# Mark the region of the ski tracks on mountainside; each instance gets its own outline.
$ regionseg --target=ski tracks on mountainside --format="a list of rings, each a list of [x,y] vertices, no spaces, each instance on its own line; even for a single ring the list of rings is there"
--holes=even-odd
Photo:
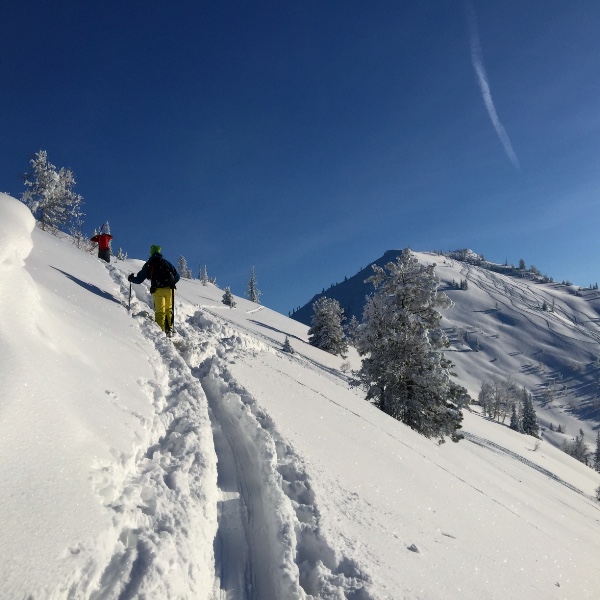
[[[588,496],[580,489],[559,477],[555,474],[534,462],[527,459],[517,453],[491,441],[466,431],[463,434],[465,439],[481,447],[501,455],[504,454],[525,465],[541,473],[547,477],[561,484],[575,492],[587,498],[593,499]]]
[[[600,342],[600,334],[595,322],[591,321],[590,316],[570,306],[570,314],[561,306],[562,300],[556,303],[553,311],[546,311],[542,310],[544,302],[551,304],[555,297],[547,293],[543,288],[537,289],[533,285],[515,280],[508,283],[499,275],[491,271],[475,266],[466,264],[461,271],[468,279],[486,293],[495,303],[511,307],[517,311],[532,324],[538,326],[541,319],[551,334],[567,344],[572,340],[594,344]],[[564,328],[572,334],[570,336],[558,331],[558,327]],[[574,313],[579,313],[579,319],[572,317]]]
[[[144,425],[145,436],[127,456],[115,456],[111,463],[96,465],[92,483],[101,501],[112,514],[112,525],[98,541],[77,544],[66,553],[78,556],[80,567],[52,598],[123,600],[139,598],[204,598],[208,600],[288,600],[299,599],[372,600],[369,578],[352,559],[329,545],[321,532],[317,501],[302,461],[278,433],[274,423],[257,402],[230,374],[226,365],[237,352],[274,351],[260,340],[236,331],[218,317],[201,311],[187,302],[177,304],[177,336],[172,344],[148,317],[152,312],[146,301],[150,300],[144,289],[131,300],[133,322],[157,349],[148,357],[155,371],[155,381],[139,381],[155,408],[153,421]],[[130,287],[121,271],[107,264],[108,271],[126,299]]]

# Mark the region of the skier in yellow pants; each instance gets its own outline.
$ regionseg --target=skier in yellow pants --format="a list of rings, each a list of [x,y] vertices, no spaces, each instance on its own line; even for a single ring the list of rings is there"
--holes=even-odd
[[[162,330],[168,332],[172,329],[173,319],[173,290],[169,287],[157,288],[153,294],[155,314],[155,320]]]
[[[150,258],[143,266],[137,275],[129,274],[128,281],[138,284],[142,283],[146,279],[151,279],[150,291],[153,295],[155,312],[155,321],[168,336],[172,336],[173,318],[173,304],[175,284],[179,281],[180,277],[175,267],[162,256],[160,246],[152,245],[150,251]]]

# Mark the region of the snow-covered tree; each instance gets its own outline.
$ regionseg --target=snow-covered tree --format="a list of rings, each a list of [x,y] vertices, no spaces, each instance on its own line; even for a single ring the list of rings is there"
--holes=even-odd
[[[53,231],[66,228],[72,223],[81,225],[83,214],[81,209],[83,202],[82,196],[74,192],[73,188],[76,184],[73,172],[69,169],[62,168],[58,171],[48,160],[47,151],[39,150],[30,161],[31,171],[23,176],[26,189],[20,200],[25,203],[39,222],[42,229]]]
[[[494,376],[491,380],[482,382],[481,390],[478,397],[479,402],[487,416],[500,422],[504,423],[513,405],[515,405],[518,418],[520,423],[521,413],[521,409],[523,398],[522,393],[518,386],[514,383],[510,377],[504,380]]]
[[[236,304],[232,295],[229,287],[225,287],[225,292],[222,298],[223,303],[231,308],[235,308]]]
[[[349,322],[344,326],[345,335],[350,344],[353,344],[359,329],[360,323],[357,318],[353,315]]]
[[[205,264],[203,267],[199,269],[198,277],[201,281],[202,285],[205,286],[209,283],[208,282],[207,268]]]
[[[597,432],[596,449],[594,455],[594,469],[599,472],[600,472],[600,431]]]
[[[118,261],[119,260],[123,261],[126,259],[126,255],[123,251],[121,247],[119,247],[116,257]]]
[[[291,344],[288,336],[286,336],[285,339],[283,346],[283,351],[290,354],[294,354],[295,352]]]
[[[342,322],[345,318],[341,307],[338,301],[326,297],[322,297],[313,303],[313,314],[311,326],[308,332],[309,336],[309,343],[314,346],[332,354],[341,356],[345,358],[347,352],[348,346],[342,326]]]
[[[562,448],[563,451],[586,465],[588,464],[588,457],[589,451],[587,445],[584,440],[584,433],[582,429],[580,429],[579,433],[573,440],[564,442]]]
[[[188,266],[187,262],[184,256],[181,255],[178,262],[178,270],[182,278],[192,279],[192,273]]]
[[[255,303],[260,304],[260,296],[263,294],[259,290],[258,291],[254,265],[251,269],[251,274],[246,294],[250,301]]]
[[[437,310],[451,307],[451,302],[446,295],[438,291],[439,283],[433,265],[423,267],[409,250],[404,250],[396,262],[390,262],[383,268],[373,265],[375,274],[369,279],[376,288],[375,294],[369,297],[364,311],[363,322],[356,340],[356,348],[363,357],[361,369],[357,374],[360,383],[366,390],[368,399],[382,410],[427,437],[438,437],[441,443],[447,435],[454,441],[458,441],[462,418],[460,407],[470,401],[467,391],[451,380],[452,363],[444,357],[441,349],[449,343],[439,324],[442,317]]]
[[[79,214],[72,218],[69,230],[69,232],[76,247],[85,251],[90,252],[95,248],[94,244],[90,240],[88,236],[83,233],[83,214]]]

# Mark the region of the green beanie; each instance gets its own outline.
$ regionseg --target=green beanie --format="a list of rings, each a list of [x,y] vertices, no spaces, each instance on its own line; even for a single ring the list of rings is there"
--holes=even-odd
[[[150,256],[151,256],[156,253],[161,253],[162,247],[157,245],[151,245],[150,250]]]

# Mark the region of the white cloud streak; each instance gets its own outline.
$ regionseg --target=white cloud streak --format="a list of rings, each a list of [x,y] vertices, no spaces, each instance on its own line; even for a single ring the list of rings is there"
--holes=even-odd
[[[483,58],[479,36],[476,16],[473,8],[470,4],[467,8],[470,34],[470,41],[471,59],[477,78],[485,106],[495,130],[508,158],[518,170],[520,167],[519,162],[507,133],[498,116],[493,100],[489,83],[483,62]]]

